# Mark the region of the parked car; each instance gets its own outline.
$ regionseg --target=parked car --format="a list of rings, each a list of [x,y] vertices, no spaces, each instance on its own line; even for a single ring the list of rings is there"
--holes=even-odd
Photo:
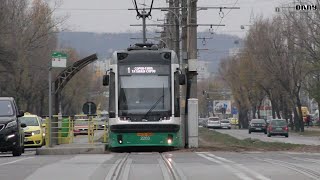
[[[267,124],[265,120],[263,119],[252,119],[249,124],[249,126],[248,131],[250,135],[251,133],[252,132],[265,132],[263,133],[267,134]]]
[[[79,135],[88,135],[89,123],[91,122],[87,120],[75,120],[74,123],[74,136]],[[90,126],[90,128],[94,130],[94,124],[91,123]]]
[[[221,128],[224,128],[231,129],[231,125],[230,120],[226,119],[222,119],[221,122]]]
[[[24,133],[23,128],[25,128],[26,124],[20,122],[19,117],[23,117],[24,113],[23,111],[19,111],[14,99],[15,98],[9,97],[0,97],[0,152],[12,152],[13,156],[20,156],[24,151]]]
[[[30,114],[31,113],[25,113],[24,116],[19,118],[21,122],[26,124],[27,126],[28,127],[24,128],[25,135],[24,144],[25,147],[42,147],[45,143],[45,132],[44,127],[42,124],[42,120],[39,116]]]
[[[234,125],[238,125],[238,123],[239,123],[237,118],[229,118],[231,124]]]
[[[219,117],[209,117],[209,118],[206,125],[207,128],[221,128],[221,123]]]
[[[267,129],[267,133],[268,135],[266,136],[270,137],[274,135],[279,135],[287,137],[289,136],[288,129],[288,125],[286,120],[282,119],[274,119],[270,120],[270,123]]]

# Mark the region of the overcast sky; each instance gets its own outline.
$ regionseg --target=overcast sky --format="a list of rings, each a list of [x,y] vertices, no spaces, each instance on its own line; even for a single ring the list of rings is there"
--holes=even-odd
[[[110,32],[137,32],[141,31],[141,27],[130,27],[130,24],[137,24],[143,22],[136,19],[136,12],[126,10],[129,8],[133,8],[132,0],[62,0],[60,7],[56,10],[55,15],[58,16],[68,16],[67,20],[63,26],[63,28],[72,31],[97,32],[103,33]],[[265,17],[272,17],[276,13],[274,8],[281,4],[290,1],[288,0],[198,0],[198,6],[219,6],[240,7],[240,9],[231,10],[223,19],[221,23],[227,25],[224,27],[219,27],[216,31],[216,33],[224,33],[237,35],[241,37],[245,36],[245,30],[240,30],[240,25],[249,25],[251,12],[253,12],[254,16],[262,15]],[[218,24],[221,19],[219,15],[219,10],[208,10],[206,11],[199,11],[198,16],[198,24]],[[155,9],[152,13],[152,20],[148,20],[147,23],[163,23],[161,22],[157,22],[157,19],[163,19],[165,13]],[[165,0],[155,0],[154,7],[164,7],[168,6]],[[161,32],[161,28],[153,27],[148,27],[148,31],[151,32],[156,30]],[[152,0],[137,0],[137,2],[145,3],[149,5]],[[209,31],[209,27],[199,27],[198,31]],[[225,15],[230,10],[223,10]],[[215,29],[218,27],[212,27]]]

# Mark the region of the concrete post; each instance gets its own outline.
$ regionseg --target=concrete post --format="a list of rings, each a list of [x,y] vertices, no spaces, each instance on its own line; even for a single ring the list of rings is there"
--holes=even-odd
[[[198,132],[198,99],[188,99],[188,111],[189,109],[188,116],[188,148],[197,148],[199,147]]]

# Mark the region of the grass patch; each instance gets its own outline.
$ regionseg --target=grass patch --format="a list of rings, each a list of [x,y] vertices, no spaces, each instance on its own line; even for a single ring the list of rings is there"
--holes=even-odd
[[[246,151],[250,150],[255,151],[280,151],[293,150],[302,149],[307,146],[303,145],[286,143],[276,142],[264,142],[257,139],[248,138],[243,140],[238,139],[227,134],[220,133],[216,131],[212,131],[205,128],[199,128],[200,146],[202,148],[211,148],[214,150],[240,151]]]

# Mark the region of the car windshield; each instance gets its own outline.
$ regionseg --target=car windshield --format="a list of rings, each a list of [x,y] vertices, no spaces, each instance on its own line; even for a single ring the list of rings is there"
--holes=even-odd
[[[0,116],[10,116],[14,115],[14,113],[12,105],[10,101],[2,100],[0,102]]]
[[[219,121],[219,118],[209,118],[210,121]]]
[[[271,125],[278,126],[286,126],[287,124],[285,120],[272,120],[271,123]]]
[[[39,123],[36,117],[21,117],[20,119],[21,123],[23,123],[27,125],[28,126],[39,126]]]
[[[251,123],[261,123],[265,124],[266,123],[264,119],[253,119],[252,118]]]
[[[76,120],[74,124],[77,126],[80,126],[78,125],[82,126],[83,124],[83,126],[88,125],[89,122],[84,120]]]

